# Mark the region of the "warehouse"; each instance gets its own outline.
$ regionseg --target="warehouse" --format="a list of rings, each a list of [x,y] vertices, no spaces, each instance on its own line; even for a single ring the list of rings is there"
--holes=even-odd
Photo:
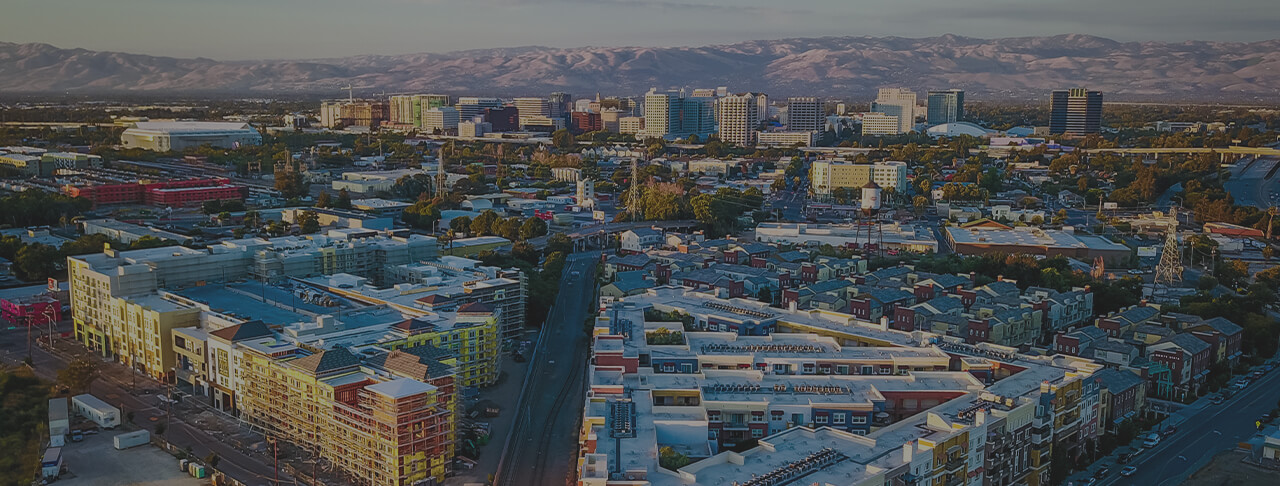
[[[124,131],[121,136],[121,144],[126,148],[137,148],[161,152],[180,151],[190,148],[208,145],[219,148],[237,148],[243,145],[260,145],[262,141],[261,134],[248,123],[234,122],[209,122],[181,121],[179,122],[138,122],[135,126]]]

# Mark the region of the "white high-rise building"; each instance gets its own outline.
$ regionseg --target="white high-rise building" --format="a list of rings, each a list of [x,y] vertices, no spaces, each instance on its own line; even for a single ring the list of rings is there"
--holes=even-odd
[[[460,117],[458,111],[454,108],[445,106],[427,109],[422,112],[422,128],[428,132],[432,132],[436,130],[445,131],[458,128]]]
[[[719,137],[722,142],[731,143],[743,146],[751,146],[755,144],[759,118],[757,101],[754,95],[750,93],[727,95],[718,100],[718,119]]]
[[[825,118],[821,103],[814,97],[788,97],[787,124],[790,131],[809,131],[822,132],[825,126]]]
[[[652,137],[661,138],[680,130],[680,124],[681,106],[679,93],[673,90],[658,92],[655,88],[646,93],[644,100],[644,126],[643,133],[644,137]]]
[[[881,88],[878,93],[878,98],[871,104],[871,111],[881,113],[898,118],[898,127],[896,133],[906,133],[911,131],[914,127],[917,95],[908,88]]]

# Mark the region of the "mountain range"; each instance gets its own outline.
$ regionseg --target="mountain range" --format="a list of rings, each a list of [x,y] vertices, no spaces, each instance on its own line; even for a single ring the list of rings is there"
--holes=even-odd
[[[806,94],[870,99],[878,87],[901,86],[917,89],[962,88],[971,99],[1045,99],[1050,89],[1082,86],[1105,92],[1108,100],[1280,102],[1280,39],[1255,42],[1122,42],[1091,36],[1072,34],[1059,36],[982,39],[949,35],[929,38],[863,37],[795,38],[698,47],[591,47],[569,48],[525,47],[398,55],[366,55],[327,59],[295,60],[222,61],[60,48],[46,44],[0,43],[0,93],[165,94],[305,95],[344,97],[341,86],[356,85],[356,95],[399,92],[433,92],[482,95],[541,95],[562,90],[579,96],[605,94],[634,95],[653,87],[728,87],[734,91],[760,91],[775,96]]]

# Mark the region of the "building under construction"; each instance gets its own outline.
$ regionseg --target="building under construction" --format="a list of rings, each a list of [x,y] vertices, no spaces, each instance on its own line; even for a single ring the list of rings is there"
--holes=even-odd
[[[457,402],[451,353],[428,345],[389,351],[374,349],[356,355],[344,348],[309,350],[266,337],[244,343],[240,372],[244,381],[240,404],[243,419],[262,427],[269,436],[289,441],[327,460],[345,472],[353,484],[384,486],[439,485],[449,471],[455,450]]]

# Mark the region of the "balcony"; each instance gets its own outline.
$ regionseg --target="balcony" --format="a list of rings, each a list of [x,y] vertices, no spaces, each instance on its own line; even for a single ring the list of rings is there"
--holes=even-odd
[[[944,469],[949,473],[964,469],[967,464],[967,458],[963,455],[959,455],[948,460],[944,465]]]

